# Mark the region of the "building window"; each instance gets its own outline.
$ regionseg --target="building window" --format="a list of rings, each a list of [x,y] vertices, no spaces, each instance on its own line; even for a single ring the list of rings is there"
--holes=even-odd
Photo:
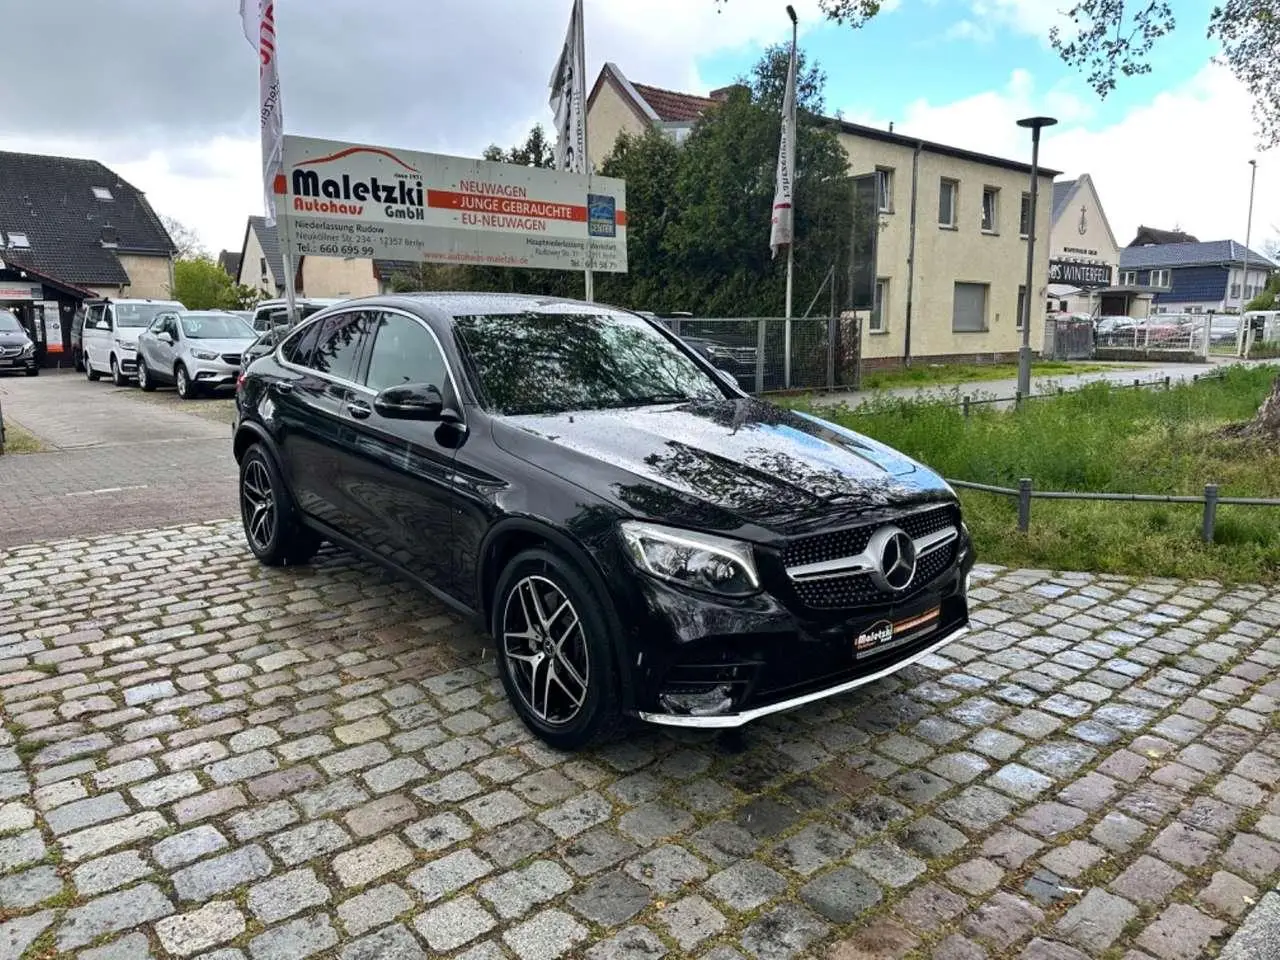
[[[893,195],[894,173],[893,168],[876,167],[878,207],[880,213],[893,213]]]
[[[268,273],[267,262],[264,256],[263,258],[260,258],[260,272],[263,279],[267,279],[269,275]]]
[[[983,232],[996,233],[998,222],[998,189],[993,187],[984,187],[982,202],[982,211],[981,228]]]
[[[1170,271],[1167,269],[1153,270],[1151,273],[1150,285],[1154,287],[1166,287],[1170,285]]]
[[[953,332],[985,332],[987,328],[987,305],[989,288],[988,284],[956,282],[954,286],[953,313]]]
[[[1015,328],[1021,330],[1023,323],[1023,312],[1025,307],[1026,293],[1026,289],[1025,285],[1020,285],[1018,289],[1017,300],[1017,304],[1015,316]]]
[[[951,228],[955,229],[957,222],[958,190],[959,185],[957,181],[943,178],[940,182],[940,194],[938,220],[940,226]]]
[[[23,232],[11,232],[8,233],[8,246],[12,249],[28,249],[30,245],[27,235]]]
[[[877,278],[874,297],[874,305],[868,325],[868,332],[876,334],[882,334],[888,331],[887,321],[888,293],[889,280],[884,278]]]
[[[1031,199],[1029,193],[1023,193],[1021,197],[1020,218],[1020,235],[1023,239],[1030,237],[1031,211]]]
[[[93,196],[97,199],[103,201],[109,201],[113,200],[113,196],[108,188],[99,186],[95,186],[91,188]]]
[[[1232,283],[1230,290],[1230,298],[1239,298],[1241,295],[1241,287],[1240,283]]]
[[[1136,277],[1137,276],[1135,271],[1125,271],[1121,273],[1121,286],[1135,286],[1137,282]]]

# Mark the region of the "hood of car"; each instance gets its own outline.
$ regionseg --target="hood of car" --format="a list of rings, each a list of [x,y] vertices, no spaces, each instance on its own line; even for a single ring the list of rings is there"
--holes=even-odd
[[[226,339],[190,339],[185,342],[188,349],[220,353],[242,353],[257,338],[249,336],[244,338]]]
[[[954,494],[937,474],[889,447],[818,418],[745,398],[611,410],[504,418],[503,423],[516,429],[506,437],[496,434],[499,444],[553,473],[603,495],[637,516],[721,527],[753,523],[779,532],[842,521],[892,505],[953,498]]]
[[[30,342],[30,338],[24,333],[18,332],[14,333],[8,332],[0,332],[0,347],[24,347]]]

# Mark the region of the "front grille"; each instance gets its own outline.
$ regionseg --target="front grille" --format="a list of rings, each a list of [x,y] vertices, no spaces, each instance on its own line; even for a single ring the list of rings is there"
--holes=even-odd
[[[22,347],[6,347],[0,346],[0,357],[8,357],[20,355],[23,349]]]
[[[241,362],[243,356],[239,353],[227,353],[222,355],[223,360],[227,365],[238,366]]]
[[[798,597],[807,608],[818,610],[842,609],[880,602],[900,601],[932,582],[948,570],[954,561],[957,547],[954,542],[919,559],[914,577],[906,588],[900,591],[881,592],[868,574],[857,574],[829,579],[795,582],[794,588]]]
[[[880,591],[867,573],[851,573],[846,576],[796,581],[792,584],[798,598],[808,608],[818,610],[842,609],[873,603],[900,601],[937,579],[950,568],[956,557],[957,545],[955,541],[920,558],[911,582],[901,591]],[[852,557],[864,551],[876,530],[887,524],[898,526],[913,538],[919,538],[949,527],[959,527],[959,517],[955,506],[943,506],[888,519],[856,528],[833,531],[804,538],[786,546],[783,554],[785,566],[791,567]]]

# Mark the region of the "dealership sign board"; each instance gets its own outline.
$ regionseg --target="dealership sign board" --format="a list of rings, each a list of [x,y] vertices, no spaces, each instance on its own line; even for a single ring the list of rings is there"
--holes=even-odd
[[[283,174],[275,182],[282,241],[294,256],[324,256],[626,273],[626,217],[624,180],[581,175],[509,164],[285,135]]]
[[[1083,288],[1110,287],[1112,279],[1112,270],[1110,265],[1105,263],[1051,260],[1049,264],[1049,283],[1068,284]]]

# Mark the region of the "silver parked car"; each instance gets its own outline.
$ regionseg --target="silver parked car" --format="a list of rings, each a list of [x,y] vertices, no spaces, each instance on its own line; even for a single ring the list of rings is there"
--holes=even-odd
[[[138,340],[138,382],[143,390],[152,391],[161,383],[175,383],[180,398],[190,399],[207,390],[234,386],[240,371],[243,352],[256,337],[249,324],[233,314],[219,311],[191,311],[161,313]]]

